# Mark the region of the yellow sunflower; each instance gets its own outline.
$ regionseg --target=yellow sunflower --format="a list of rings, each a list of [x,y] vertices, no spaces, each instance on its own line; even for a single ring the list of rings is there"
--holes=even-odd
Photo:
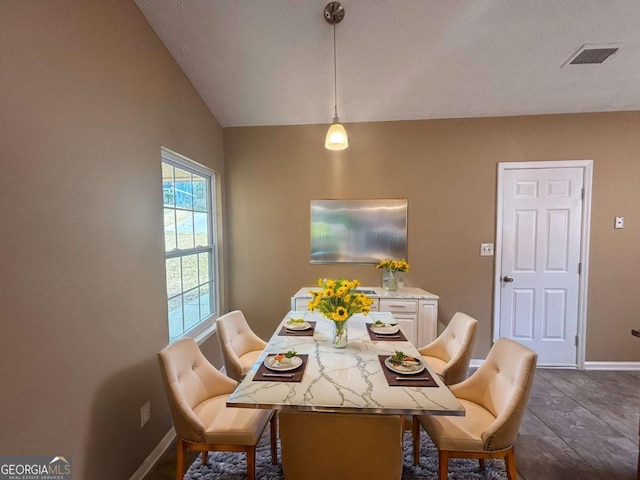
[[[342,321],[346,320],[348,316],[347,314],[347,310],[343,307],[337,307],[336,310],[333,315],[333,320],[338,321]]]

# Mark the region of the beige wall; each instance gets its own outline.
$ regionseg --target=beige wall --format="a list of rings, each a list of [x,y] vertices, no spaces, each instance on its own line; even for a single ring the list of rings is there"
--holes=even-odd
[[[166,345],[168,336],[162,225],[160,147],[166,146],[223,173],[222,130],[132,1],[42,0],[0,2],[0,242],[0,454],[71,455],[74,479],[128,479],[172,426],[155,354]],[[150,399],[152,420],[141,430],[139,409]],[[204,349],[215,353],[215,336]]]
[[[640,361],[640,350],[629,330],[639,327],[640,297],[637,290],[640,283],[640,135],[640,112],[618,113],[348,124],[351,146],[344,152],[328,152],[322,147],[327,125],[276,127],[232,128],[224,129],[227,190],[231,307],[242,309],[259,334],[266,338],[289,307],[289,298],[299,287],[314,284],[318,277],[343,276],[360,279],[363,284],[379,285],[381,275],[370,265],[309,265],[309,200],[327,198],[409,198],[409,283],[440,295],[439,321],[446,322],[458,310],[476,316],[481,323],[473,358],[483,358],[490,348],[492,335],[493,257],[479,257],[479,243],[495,241],[497,162],[580,159],[593,159],[594,167],[586,361]],[[615,215],[625,215],[625,230],[612,229]]]
[[[230,307],[243,309],[259,333],[266,338],[288,308],[289,296],[301,286],[314,283],[317,277],[344,275],[377,285],[380,275],[370,266],[309,266],[309,200],[319,198],[366,198],[405,197],[409,199],[409,259],[413,268],[407,281],[441,295],[441,320],[461,309],[482,319],[476,357],[486,354],[490,333],[492,260],[477,256],[478,243],[494,239],[496,161],[594,158],[595,170],[587,360],[639,361],[637,345],[628,333],[638,322],[639,167],[639,113],[622,114],[384,123],[349,125],[352,145],[346,152],[328,152],[321,147],[326,125],[267,128],[225,129],[226,173],[223,169],[222,130],[131,0],[44,0],[40,1],[4,0],[0,4],[0,212],[0,386],[0,453],[71,455],[76,479],[128,478],[171,427],[155,354],[167,343],[160,178],[160,146],[171,148],[228,176],[229,245]],[[151,399],[152,421],[143,429],[139,429],[139,408]],[[219,365],[216,340],[213,336],[202,348]],[[626,215],[625,230],[612,230],[613,215]]]

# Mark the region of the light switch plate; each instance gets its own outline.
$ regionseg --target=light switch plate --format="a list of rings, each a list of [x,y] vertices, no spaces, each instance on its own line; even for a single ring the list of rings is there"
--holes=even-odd
[[[624,217],[622,216],[617,216],[615,217],[614,228],[616,229],[620,229],[624,228]]]
[[[483,256],[493,256],[494,254],[494,244],[492,243],[481,243],[480,248],[480,255]]]

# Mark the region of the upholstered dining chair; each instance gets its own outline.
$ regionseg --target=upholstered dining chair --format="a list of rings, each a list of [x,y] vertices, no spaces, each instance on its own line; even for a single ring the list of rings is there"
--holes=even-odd
[[[366,479],[371,480],[399,480],[402,475],[403,453],[402,437],[403,433],[403,421],[401,415],[329,413],[319,412],[279,411],[282,465],[286,480]]]
[[[220,372],[205,358],[192,338],[184,338],[168,346],[158,354],[161,371],[177,437],[177,456],[176,479],[181,480],[184,474],[187,449],[203,452],[202,462],[206,464],[208,451],[237,451],[246,453],[247,465],[247,476],[249,480],[255,480],[255,471],[256,445],[269,421],[271,426],[271,442],[272,462],[277,464],[277,427],[275,413],[270,410],[235,408],[226,408],[226,400],[236,387],[237,383]]]
[[[216,322],[217,326],[217,335],[225,365],[226,374],[233,379],[240,381],[257,360],[267,344],[254,333],[249,326],[242,312],[237,310],[228,313],[218,318]]]
[[[456,312],[443,332],[431,343],[418,349],[421,355],[441,378],[446,385],[452,385],[463,381],[467,376],[478,323],[476,319],[462,312]]]
[[[439,451],[439,480],[447,480],[449,458],[477,458],[480,462],[480,467],[484,469],[484,459],[505,458],[508,480],[517,480],[514,446],[527,405],[536,367],[537,356],[535,352],[510,339],[501,338],[496,341],[483,364],[466,380],[449,388],[465,408],[465,416],[459,417],[429,416],[414,416],[414,464],[419,463],[420,433],[420,424],[424,427]]]

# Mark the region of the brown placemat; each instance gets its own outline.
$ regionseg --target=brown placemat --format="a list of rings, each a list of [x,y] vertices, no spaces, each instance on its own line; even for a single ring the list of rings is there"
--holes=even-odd
[[[287,326],[282,326],[282,327],[278,334],[280,336],[313,336],[315,331],[316,323],[315,321],[307,321],[311,326],[311,328],[304,330],[290,330],[285,327]]]
[[[371,330],[372,323],[366,323],[367,333],[368,331],[369,336],[372,341],[407,341],[407,339],[400,328],[396,334],[387,335],[381,334],[377,334]]]
[[[438,385],[426,369],[419,373],[406,375],[396,373],[388,369],[384,363],[385,359],[390,355],[377,355],[386,379],[389,386],[416,387],[437,387]],[[398,380],[395,378],[405,378],[406,380]],[[408,380],[410,377],[413,380]]]
[[[297,356],[301,358],[302,364],[298,367],[296,369],[284,372],[274,371],[267,368],[263,362],[254,376],[253,381],[287,382],[301,382],[307,364],[308,354],[298,354]],[[276,354],[267,355],[267,358],[276,356]],[[271,376],[276,374],[279,376]]]

